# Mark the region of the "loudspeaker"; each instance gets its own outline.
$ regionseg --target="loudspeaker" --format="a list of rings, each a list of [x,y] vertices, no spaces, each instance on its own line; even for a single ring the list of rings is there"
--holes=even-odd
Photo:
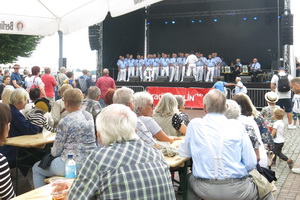
[[[251,80],[251,76],[240,76],[242,82],[245,83],[253,81]]]
[[[99,42],[100,34],[100,26],[98,25],[92,25],[94,26],[89,26],[89,41],[91,50],[98,50],[100,47],[100,40]]]
[[[169,82],[169,77],[167,76],[158,76],[156,82]]]
[[[217,78],[216,80],[217,76],[214,76],[213,78],[213,82],[217,82]],[[221,81],[224,81],[224,76],[219,76],[221,77]]]
[[[129,82],[140,82],[140,77],[138,76],[130,76],[129,78]]]
[[[282,15],[281,20],[281,44],[284,45],[293,45],[293,15],[291,14],[287,14],[289,15]]]
[[[193,76],[184,76],[183,78],[183,82],[190,82],[188,83],[193,82],[195,81]]]

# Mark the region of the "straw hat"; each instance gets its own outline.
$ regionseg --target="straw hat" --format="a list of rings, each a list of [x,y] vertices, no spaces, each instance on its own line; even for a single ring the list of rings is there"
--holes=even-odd
[[[265,100],[270,103],[276,103],[278,100],[278,95],[274,92],[267,92],[265,95]]]

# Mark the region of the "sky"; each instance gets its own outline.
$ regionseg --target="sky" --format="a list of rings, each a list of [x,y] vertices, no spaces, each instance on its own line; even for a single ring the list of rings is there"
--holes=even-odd
[[[96,51],[91,51],[89,44],[88,32],[88,28],[86,28],[63,36],[63,57],[67,59],[67,68],[78,69],[76,68],[84,69],[84,68],[92,70],[96,69],[97,62],[96,57]],[[20,58],[17,62],[23,67],[30,67],[36,65],[42,67],[50,67],[53,69],[58,69],[59,45],[59,41],[58,34],[56,33],[53,35],[44,37],[30,58]],[[299,12],[294,12],[295,8],[300,8],[300,0],[291,0],[292,13],[294,14],[294,55],[300,59],[300,16]]]

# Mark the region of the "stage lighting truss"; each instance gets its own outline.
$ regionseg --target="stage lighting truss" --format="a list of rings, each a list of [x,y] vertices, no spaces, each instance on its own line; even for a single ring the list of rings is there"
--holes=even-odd
[[[193,18],[206,17],[227,16],[244,15],[248,15],[255,14],[255,15],[259,14],[276,13],[278,12],[277,7],[271,7],[269,8],[262,8],[246,9],[226,10],[203,11],[195,12],[172,13],[155,13],[149,14],[148,19],[160,19],[165,18],[163,19],[173,18],[171,19],[178,18]]]

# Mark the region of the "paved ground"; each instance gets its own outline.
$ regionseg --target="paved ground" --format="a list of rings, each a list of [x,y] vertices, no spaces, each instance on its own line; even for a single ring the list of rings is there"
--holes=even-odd
[[[274,192],[275,199],[282,200],[300,200],[300,174],[295,174],[289,170],[287,163],[278,159],[277,160],[276,167],[272,167],[272,170],[276,171],[276,175],[278,179],[276,183],[277,190],[278,191]],[[300,167],[300,136],[299,138],[300,132],[300,127],[295,130],[286,130],[285,134],[286,140],[285,145],[283,149],[284,154],[290,158],[296,161],[294,167]],[[28,181],[26,178],[22,177],[20,179],[19,189],[20,193],[19,194],[23,193],[32,189],[29,182],[32,182],[31,180]],[[186,113],[192,118],[198,117],[202,117],[206,114],[202,110],[198,110],[194,109],[195,110],[186,110]],[[13,182],[15,182],[14,169],[10,171],[12,171]],[[177,195],[177,200],[181,200],[182,199],[181,195]],[[177,191],[177,186],[175,186],[175,190]]]

